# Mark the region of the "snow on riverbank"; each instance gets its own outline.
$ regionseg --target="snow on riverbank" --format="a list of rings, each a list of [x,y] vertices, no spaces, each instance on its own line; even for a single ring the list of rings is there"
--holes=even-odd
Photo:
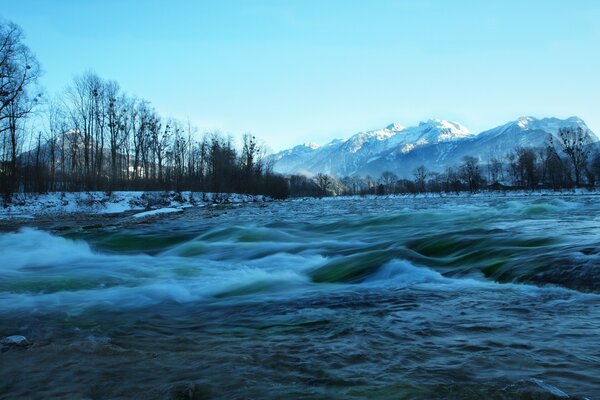
[[[155,211],[167,209],[173,209],[180,210],[184,208],[202,206],[211,204],[249,203],[271,201],[268,197],[260,195],[226,194],[191,192],[158,192],[125,191],[121,192],[114,192],[110,195],[105,192],[92,192],[32,194],[15,194],[12,202],[7,208],[0,208],[0,219],[13,219],[34,218],[38,216],[47,216],[69,214],[113,214],[134,211]],[[145,216],[151,216],[144,212]]]
[[[123,191],[113,193],[109,195],[105,192],[50,193],[44,194],[15,194],[12,203],[6,208],[0,207],[0,220],[15,219],[31,219],[41,216],[49,216],[71,214],[114,214],[137,211],[145,215],[137,214],[133,216],[139,218],[152,215],[145,212],[169,209],[179,210],[191,207],[201,207],[211,204],[224,204],[261,202],[272,201],[268,197],[260,195],[225,194],[194,192],[159,192]],[[376,195],[323,197],[323,201],[352,200],[363,198],[370,199],[397,199],[424,198],[478,198],[501,197],[510,198],[568,196],[600,196],[600,190],[590,191],[585,188],[575,190],[553,191],[546,190],[538,191],[483,191],[473,194],[462,192],[458,194],[448,193],[399,194],[380,196]],[[295,198],[291,201],[302,201],[310,198]],[[161,214],[157,211],[154,215]]]
[[[164,214],[183,212],[183,208],[178,208],[166,207],[168,208],[164,208],[153,210],[143,212],[132,215],[133,218],[143,218]]]

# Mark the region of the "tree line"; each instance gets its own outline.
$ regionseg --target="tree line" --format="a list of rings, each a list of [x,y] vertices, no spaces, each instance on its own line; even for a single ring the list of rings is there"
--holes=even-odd
[[[87,72],[75,78],[64,92],[51,101],[44,100],[37,83],[40,73],[39,63],[24,42],[22,29],[13,23],[0,21],[0,188],[6,204],[14,192],[148,190],[184,190],[264,194],[277,198],[288,197],[288,181],[273,172],[266,160],[265,149],[251,133],[243,136],[241,149],[235,145],[233,138],[217,132],[210,132],[200,135],[190,123],[160,116],[148,101],[129,95],[121,89],[117,82],[103,79],[93,72]]]
[[[527,147],[518,147],[503,155],[492,154],[485,160],[466,155],[458,165],[447,167],[444,172],[432,171],[422,165],[410,172],[411,178],[400,178],[392,172],[386,171],[376,178],[369,176],[351,176],[338,178],[325,174],[319,174],[311,178],[304,176],[291,176],[290,181],[290,191],[292,196],[366,195],[412,194],[423,193],[473,193],[483,190],[559,190],[586,187],[592,189],[600,182],[600,151],[594,150],[589,132],[579,127],[566,127],[560,129],[557,136],[550,135],[545,145],[539,148]]]

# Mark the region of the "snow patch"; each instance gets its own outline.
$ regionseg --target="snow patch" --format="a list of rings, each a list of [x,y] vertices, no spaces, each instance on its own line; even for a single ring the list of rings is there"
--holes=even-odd
[[[167,207],[169,208],[163,208],[144,212],[138,213],[133,215],[132,218],[144,218],[158,215],[163,214],[175,213],[179,213],[185,211],[181,208],[173,208]]]
[[[386,127],[387,130],[396,131],[398,132],[403,130],[407,128],[406,127],[400,124],[396,123],[392,123]]]
[[[402,146],[401,151],[401,152],[405,154],[410,152],[411,151],[415,148],[415,144],[409,143]]]
[[[29,219],[38,216],[54,216],[66,214],[116,214],[134,211],[148,211],[171,208],[180,209],[192,207],[200,207],[216,203],[220,204],[262,202],[272,200],[264,195],[254,195],[219,193],[203,192],[160,192],[124,191],[111,193],[101,192],[89,192],[65,193],[57,192],[42,194],[15,194],[12,201],[8,206],[0,209],[0,219]]]

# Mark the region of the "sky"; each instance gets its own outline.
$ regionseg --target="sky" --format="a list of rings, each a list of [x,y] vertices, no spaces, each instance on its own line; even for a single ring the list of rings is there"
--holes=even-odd
[[[326,143],[335,138],[346,138],[357,132],[380,128],[394,122],[409,126],[430,118],[441,118],[460,122],[475,133],[527,115],[566,117],[575,115],[583,118],[591,129],[600,135],[600,1],[431,0],[283,0],[275,1],[241,0],[199,1],[169,0],[40,0],[18,1],[0,0],[0,17],[18,23],[26,33],[26,42],[37,56],[44,72],[40,82],[50,95],[58,94],[78,75],[91,69],[104,78],[117,81],[126,92],[151,101],[161,115],[190,121],[202,130],[217,130],[237,136],[250,131],[276,151],[306,142]]]

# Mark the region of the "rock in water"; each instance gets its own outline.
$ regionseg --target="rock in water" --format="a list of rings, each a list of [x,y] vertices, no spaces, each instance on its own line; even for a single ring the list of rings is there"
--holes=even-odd
[[[25,336],[19,335],[13,335],[4,338],[0,342],[2,345],[11,346],[22,347],[26,347],[30,345],[31,344],[27,339]]]

